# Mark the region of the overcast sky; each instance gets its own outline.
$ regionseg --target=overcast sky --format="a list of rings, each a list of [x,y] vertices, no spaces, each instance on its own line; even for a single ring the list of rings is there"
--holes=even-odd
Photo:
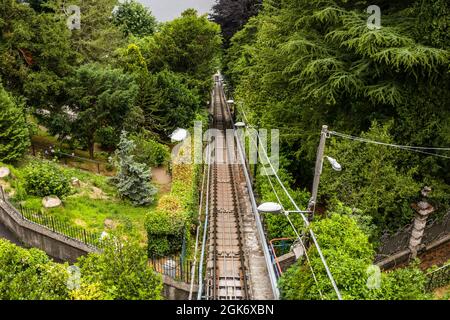
[[[150,8],[152,12],[156,17],[159,21],[166,21],[171,20],[177,17],[185,10],[189,8],[194,8],[198,10],[201,14],[205,13],[209,13],[210,10],[215,1],[213,0],[137,0]]]

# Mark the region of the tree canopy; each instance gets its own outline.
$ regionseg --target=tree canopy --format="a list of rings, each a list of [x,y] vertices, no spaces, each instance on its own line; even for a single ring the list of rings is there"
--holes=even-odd
[[[332,1],[286,0],[281,2],[264,1],[262,11],[233,36],[226,58],[228,78],[235,89],[235,99],[241,103],[250,122],[265,128],[278,128],[280,132],[282,155],[291,160],[285,167],[293,176],[295,186],[311,188],[319,136],[322,125],[326,124],[332,130],[356,136],[364,135],[376,120],[381,126],[390,123],[389,136],[381,132],[372,134],[371,138],[403,145],[441,147],[449,147],[450,100],[449,61],[450,55],[445,18],[448,22],[448,3],[439,0],[423,1],[380,2],[382,17],[381,29],[373,30],[367,27],[369,1]],[[411,151],[392,152],[379,146],[367,147],[358,142],[350,142],[337,138],[331,145],[328,140],[326,150],[344,163],[344,173],[330,175],[321,186],[324,196],[320,205],[325,206],[330,198],[338,198],[348,205],[357,205],[372,212],[380,228],[386,227],[384,217],[391,215],[390,225],[395,228],[408,222],[413,213],[409,206],[414,194],[413,189],[430,183],[438,194],[446,194],[450,183],[448,159]],[[379,173],[383,172],[396,181],[395,188],[380,176],[374,177],[369,168],[374,169],[378,164]],[[448,197],[440,197],[438,206],[443,213],[449,202]],[[343,192],[347,187],[360,192],[348,198]],[[382,184],[385,191],[372,192]],[[376,158],[381,154],[384,161]],[[423,31],[425,27],[428,32],[426,36]],[[449,155],[438,151],[438,155]],[[367,205],[370,197],[370,210]]]
[[[94,63],[84,65],[78,68],[71,77],[67,78],[64,90],[66,97],[66,104],[61,106],[55,106],[51,117],[45,115],[43,118],[52,133],[57,134],[63,139],[69,135],[73,138],[79,139],[84,145],[88,147],[91,157],[93,157],[96,132],[100,129],[106,127],[112,127],[116,133],[120,133],[123,127],[124,121],[134,105],[138,92],[138,87],[134,82],[134,78],[129,74],[124,73],[119,69],[113,69],[107,66],[103,66]]]
[[[211,16],[214,22],[215,22],[221,26],[223,37],[224,35],[225,44],[228,45],[229,41],[236,32],[243,28],[249,19],[257,14],[262,5],[262,0],[217,0],[213,7]]]
[[[114,23],[122,28],[126,36],[131,35],[140,37],[149,36],[153,34],[156,30],[157,26],[156,18],[152,14],[150,10],[143,5],[133,0],[129,1],[127,0],[119,5],[118,7],[114,12]]]
[[[5,90],[0,84],[0,162],[12,162],[20,159],[28,149],[30,145],[30,136],[25,117],[25,111],[22,104],[20,104],[9,94]]]

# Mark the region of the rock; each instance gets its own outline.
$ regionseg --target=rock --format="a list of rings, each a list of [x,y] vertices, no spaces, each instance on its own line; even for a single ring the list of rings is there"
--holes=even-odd
[[[81,187],[81,184],[79,179],[78,178],[72,177],[71,180],[71,185],[78,188]]]
[[[1,167],[0,170],[0,178],[5,178],[9,176],[10,174],[10,170],[6,167]]]
[[[113,230],[117,227],[117,222],[116,222],[111,219],[105,219],[104,221],[104,225],[106,229]]]
[[[46,208],[53,208],[61,206],[62,202],[61,201],[58,197],[54,196],[47,196],[49,197],[44,197],[42,201],[42,205]]]

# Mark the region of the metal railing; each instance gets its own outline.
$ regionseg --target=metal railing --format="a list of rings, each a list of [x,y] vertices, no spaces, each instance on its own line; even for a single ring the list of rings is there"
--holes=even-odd
[[[440,288],[446,286],[450,284],[450,263],[447,263],[447,264],[443,266],[428,273],[427,272],[428,281],[426,285],[426,291],[430,292],[438,288]]]
[[[49,159],[54,159],[52,158],[57,157],[60,162],[67,166],[69,163],[69,159],[77,163],[86,164],[91,164],[95,167],[95,171],[90,167],[86,168],[81,166],[77,168],[87,171],[94,172],[96,171],[99,174],[103,172],[107,172],[112,171],[107,169],[109,163],[105,161],[101,161],[83,157],[77,156],[74,154],[65,153],[58,149],[56,149],[52,145],[41,149],[42,153],[40,153],[41,157]],[[36,146],[32,143],[32,154],[35,158],[37,155],[36,150]]]
[[[277,278],[278,279],[280,278],[283,273],[283,271],[281,265],[280,265],[278,257],[283,255],[289,252],[291,248],[293,241],[294,243],[295,238],[276,238],[278,239],[273,239],[269,241],[270,246],[269,249]]]
[[[191,270],[193,265],[193,261],[183,258],[182,255],[175,255],[166,257],[154,256],[149,259],[149,262],[155,272],[162,274],[176,281],[182,282],[190,284],[192,275]]]
[[[412,230],[412,225],[410,224],[395,233],[391,235],[387,233],[382,236],[380,240],[380,245],[375,258],[375,262],[378,262],[397,253],[408,249],[409,242]],[[425,229],[422,241],[422,245],[426,246],[433,242],[443,238],[450,234],[450,211],[440,219],[435,220],[430,223],[428,223]]]
[[[42,211],[34,210],[24,207],[20,204],[15,204],[9,200],[3,188],[0,185],[0,197],[9,207],[18,213],[21,218],[31,223],[33,223],[65,237],[81,242],[89,246],[97,248],[101,248],[102,244],[100,240],[100,235],[86,230],[84,228],[72,225],[63,220]]]

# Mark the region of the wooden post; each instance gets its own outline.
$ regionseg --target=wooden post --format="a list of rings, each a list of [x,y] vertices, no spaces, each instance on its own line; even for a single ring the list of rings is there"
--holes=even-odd
[[[414,222],[413,228],[411,234],[409,245],[410,255],[410,261],[416,258],[419,250],[420,250],[424,233],[428,218],[431,213],[435,211],[435,209],[427,200],[428,196],[431,191],[431,187],[424,187],[421,192],[422,197],[423,196],[422,200],[412,206],[416,211],[416,216]]]

